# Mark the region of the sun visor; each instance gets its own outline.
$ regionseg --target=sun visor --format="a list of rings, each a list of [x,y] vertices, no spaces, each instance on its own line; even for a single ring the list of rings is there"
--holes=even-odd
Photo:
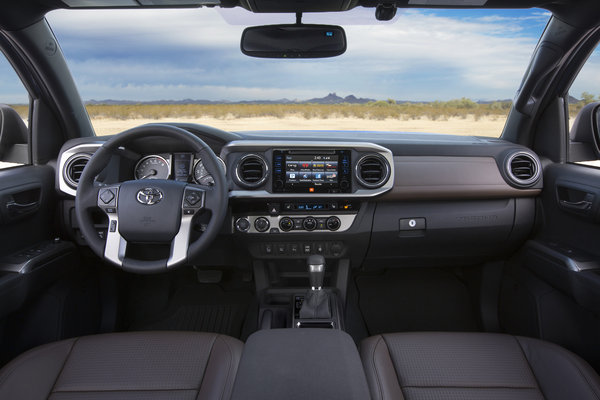
[[[61,0],[68,8],[120,8],[153,7],[198,7],[208,5],[220,5],[220,0]]]
[[[435,6],[458,7],[463,7],[484,6],[487,2],[487,0],[409,0],[408,5],[431,6]]]

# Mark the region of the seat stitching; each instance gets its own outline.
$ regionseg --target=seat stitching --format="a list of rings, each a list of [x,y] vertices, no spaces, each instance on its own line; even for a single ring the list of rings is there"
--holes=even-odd
[[[233,366],[233,361],[232,363],[233,357],[233,352],[232,352],[228,342],[227,341],[222,339],[221,334],[220,336],[219,334],[218,339],[224,343],[229,353],[229,367],[227,371],[226,379],[221,392],[221,397],[219,398],[224,399],[225,389],[227,387],[227,383],[229,380],[229,376],[231,375],[231,371]]]
[[[507,386],[503,385],[497,386],[474,386],[452,385],[429,385],[425,386],[421,385],[406,385],[405,388],[455,388],[478,389],[504,389],[527,390],[538,390],[538,387],[529,387]]]
[[[377,348],[377,347],[383,339],[381,336],[380,336],[376,343],[373,347],[371,362],[372,366],[375,371],[375,375],[377,384],[377,388],[379,393],[379,397],[383,400],[383,395],[382,386],[380,381],[379,374],[377,366],[375,362],[375,355]]]
[[[398,381],[398,385],[400,389],[401,394],[406,398],[406,394],[404,393],[403,388],[404,387],[398,374],[398,370],[396,364],[392,358],[390,353],[389,346],[389,345],[384,335],[380,335],[385,344],[387,348],[389,358],[392,363],[393,368]]]
[[[203,374],[200,380],[199,385],[196,390],[197,394],[196,399],[199,396],[201,387],[205,377],[213,350],[214,348],[214,341],[215,343],[216,339],[218,336],[217,334],[213,334],[212,343],[210,349],[209,355],[204,369]]]
[[[173,389],[118,389],[96,390],[65,390],[55,391],[51,394],[70,393],[110,393],[129,392],[133,393],[134,392],[184,392],[186,391],[193,392],[197,390],[193,388],[183,389],[171,388]]]
[[[575,368],[581,377],[585,380],[588,385],[588,386],[596,399],[600,399],[599,395],[593,388],[595,385],[592,384],[587,377],[579,367],[578,364],[573,361],[568,352],[565,357],[561,353],[561,355],[567,361]],[[547,347],[554,347],[552,346],[548,346],[543,342],[539,342],[543,345]],[[520,341],[516,338],[515,338],[521,347],[522,351],[523,351]],[[560,350],[564,350],[560,347],[559,348]],[[540,387],[540,391],[543,393]]]
[[[539,391],[545,399],[546,398],[547,398],[542,389],[534,370],[530,363],[528,358],[522,345],[518,338],[515,336],[513,336],[514,341],[515,340],[518,345],[522,355],[526,362],[535,381]]]
[[[75,346],[78,342],[80,338],[78,337],[76,338],[75,338],[69,351],[58,374],[51,389],[49,394],[55,393],[54,392],[54,388],[55,388],[58,381],[63,372],[66,365],[72,353]]]

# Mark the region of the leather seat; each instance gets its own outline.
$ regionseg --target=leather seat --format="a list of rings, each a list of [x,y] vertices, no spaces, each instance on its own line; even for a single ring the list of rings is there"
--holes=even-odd
[[[19,356],[0,371],[0,399],[25,399],[32,400],[43,399],[60,400],[81,399],[85,400],[124,399],[143,399],[147,400],[166,399],[182,400],[203,399],[229,399],[243,346],[239,340],[218,334],[190,332],[133,332],[99,335],[70,339],[37,347]]]
[[[463,400],[502,399],[512,400],[531,399],[600,399],[600,378],[587,363],[577,356],[556,345],[535,339],[498,334],[474,333],[431,333],[406,333],[384,334],[368,338],[361,345],[361,356],[373,399],[459,399]]]

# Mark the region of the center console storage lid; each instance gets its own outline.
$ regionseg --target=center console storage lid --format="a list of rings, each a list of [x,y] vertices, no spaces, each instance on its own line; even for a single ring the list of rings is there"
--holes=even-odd
[[[237,374],[232,396],[233,400],[271,399],[276,400],[286,399],[290,400],[321,399],[337,400],[370,399],[366,379],[356,345],[348,334],[336,329],[305,329],[293,328],[285,329],[261,330],[250,336],[245,345]]]

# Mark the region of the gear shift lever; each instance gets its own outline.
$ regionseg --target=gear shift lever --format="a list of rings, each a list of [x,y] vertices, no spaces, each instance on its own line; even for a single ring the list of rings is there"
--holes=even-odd
[[[323,255],[310,255],[307,263],[308,265],[309,279],[311,290],[321,290],[323,284],[325,273],[325,261]]]
[[[307,259],[310,287],[306,294],[298,316],[303,319],[328,319],[332,317],[329,295],[329,293],[322,289],[325,273],[325,258],[321,255],[312,255]]]

